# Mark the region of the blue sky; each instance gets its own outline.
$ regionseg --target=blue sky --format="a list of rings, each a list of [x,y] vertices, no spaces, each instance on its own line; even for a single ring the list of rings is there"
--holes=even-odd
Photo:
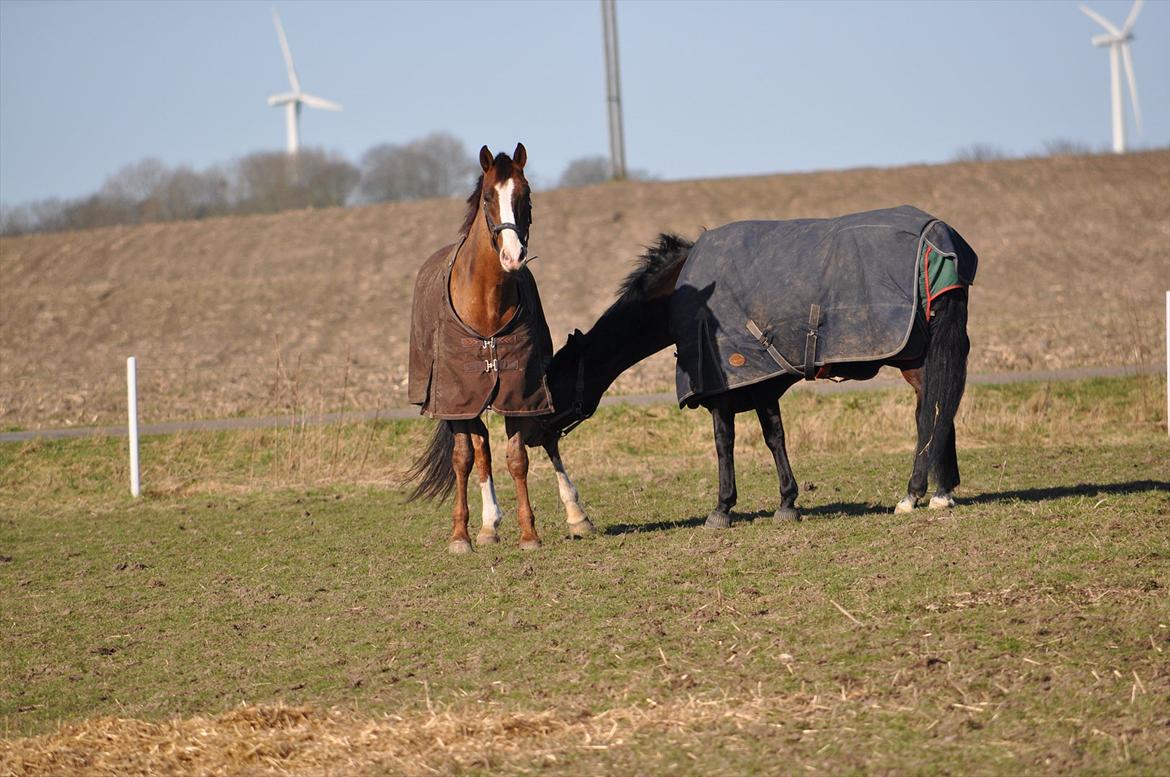
[[[345,104],[341,114],[305,109],[301,143],[337,151],[354,161],[373,144],[405,142],[436,130],[452,132],[474,152],[482,144],[510,151],[517,139],[526,143],[533,182],[551,184],[574,157],[607,153],[601,23],[597,0],[534,2],[69,2],[0,0],[0,202],[89,194],[122,165],[148,157],[201,168],[258,150],[281,150],[284,143],[283,114],[264,100],[288,87],[269,8],[279,8],[305,91]],[[984,142],[1014,155],[1039,151],[1047,140],[1065,139],[1104,149],[1110,142],[1108,54],[1088,42],[1100,29],[1070,2],[658,2],[618,0],[618,16],[628,164],[667,179],[947,161],[962,147]],[[1133,50],[1146,132],[1130,141],[1138,147],[1170,146],[1170,1],[1149,0],[1140,13]],[[1131,3],[1093,0],[1088,3],[1120,26]]]

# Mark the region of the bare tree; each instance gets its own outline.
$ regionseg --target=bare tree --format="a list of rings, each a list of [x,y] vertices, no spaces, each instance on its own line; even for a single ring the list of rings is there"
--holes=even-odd
[[[557,185],[561,187],[578,187],[607,181],[611,178],[610,163],[607,157],[599,155],[578,158],[571,161],[562,174]]]
[[[233,211],[242,213],[273,212],[288,209],[310,207],[327,207],[344,205],[359,177],[358,169],[338,155],[326,153],[320,150],[302,148],[294,157],[281,152],[261,152],[248,155],[237,161],[234,171]]]
[[[149,200],[156,195],[172,174],[163,162],[153,158],[148,158],[124,166],[105,180],[98,194],[107,199],[135,203],[141,203]]]
[[[611,180],[611,166],[609,158],[601,155],[594,155],[577,158],[571,161],[562,174],[558,182],[558,187],[576,187],[605,182]],[[654,176],[642,169],[627,170],[626,180],[653,180]]]
[[[1045,141],[1043,145],[1044,151],[1043,156],[1085,155],[1093,153],[1091,147],[1083,142],[1068,139],[1058,138]]]
[[[1009,156],[1001,149],[993,145],[985,143],[974,143],[959,149],[955,154],[954,161],[959,162],[982,162],[1005,159]]]
[[[402,146],[385,144],[373,147],[363,155],[360,166],[362,175],[359,188],[362,200],[370,202],[461,196],[470,188],[479,169],[460,141],[450,134],[437,132]]]

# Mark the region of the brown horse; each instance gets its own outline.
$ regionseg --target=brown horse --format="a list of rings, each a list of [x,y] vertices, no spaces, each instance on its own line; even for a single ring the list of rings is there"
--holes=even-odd
[[[477,536],[477,544],[498,543],[497,529],[502,517],[494,486],[488,431],[480,416],[488,408],[505,416],[507,466],[516,486],[521,549],[535,549],[541,545],[528,492],[528,445],[544,446],[555,470],[571,537],[586,536],[594,531],[559,455],[557,436],[547,434],[541,420],[554,410],[544,374],[552,356],[552,344],[528,260],[527,246],[531,217],[531,194],[524,172],[527,156],[524,144],[517,144],[513,157],[481,148],[479,158],[483,173],[468,200],[468,211],[457,243],[441,248],[422,265],[416,279],[412,315],[409,399],[439,421],[427,448],[406,477],[417,484],[410,498],[444,498],[455,490],[453,526],[448,547],[453,554],[471,551],[467,486],[473,464],[477,472],[482,498],[482,526]]]

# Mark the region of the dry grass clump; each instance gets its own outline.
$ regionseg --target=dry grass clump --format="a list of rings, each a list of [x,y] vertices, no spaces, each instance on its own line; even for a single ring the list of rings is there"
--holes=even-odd
[[[196,717],[156,722],[106,716],[63,725],[50,735],[0,740],[0,774],[33,777],[68,774],[80,777],[154,775],[350,775],[386,771],[407,775],[424,775],[478,768],[495,769],[555,764],[560,754],[622,747],[640,735],[655,732],[689,732],[721,725],[759,721],[766,713],[761,699],[739,703],[690,699],[683,703],[616,708],[599,713],[551,711],[534,713],[433,709],[427,714],[364,719],[339,710],[280,704],[241,707],[215,717]]]

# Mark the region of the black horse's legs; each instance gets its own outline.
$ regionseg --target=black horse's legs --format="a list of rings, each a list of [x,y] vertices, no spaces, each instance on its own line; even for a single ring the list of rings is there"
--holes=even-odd
[[[554,435],[543,446],[555,470],[558,484],[558,492],[566,512],[566,518],[570,535],[574,537],[584,537],[594,534],[595,528],[581,507],[578,491],[568,475],[559,452],[559,438]]]
[[[726,528],[730,526],[730,511],[737,501],[734,465],[735,414],[725,393],[715,400],[716,404],[711,407],[716,451],[718,459],[719,483],[719,494],[716,509],[708,516],[705,525],[710,528]]]
[[[895,506],[895,513],[906,513],[913,510],[921,498],[926,494],[929,458],[928,446],[935,443],[931,440],[932,425],[925,423],[922,407],[924,389],[923,368],[918,368],[902,370],[902,374],[906,381],[914,388],[917,398],[915,415],[917,424],[917,442],[912,472],[908,484],[906,496]]]
[[[765,399],[757,403],[756,410],[765,442],[773,455],[778,476],[780,493],[780,505],[772,518],[777,521],[790,520],[800,520],[800,515],[795,506],[798,493],[798,486],[787,457],[784,433],[778,399]]]
[[[934,437],[929,454],[929,469],[938,491],[930,501],[930,507],[938,509],[953,507],[954,501],[950,493],[959,483],[958,463],[955,448],[955,433],[954,420],[963,395],[966,379],[966,366],[970,344],[966,330],[967,316],[967,297],[964,289],[943,295],[938,301],[931,325],[931,341],[926,352],[923,397],[925,419],[919,419],[920,431],[924,423],[932,427],[928,435]]]
[[[946,436],[945,449],[941,464],[936,493],[930,498],[929,507],[936,509],[944,509],[954,507],[955,503],[951,493],[960,483],[955,437],[955,427],[953,421],[946,428]]]

